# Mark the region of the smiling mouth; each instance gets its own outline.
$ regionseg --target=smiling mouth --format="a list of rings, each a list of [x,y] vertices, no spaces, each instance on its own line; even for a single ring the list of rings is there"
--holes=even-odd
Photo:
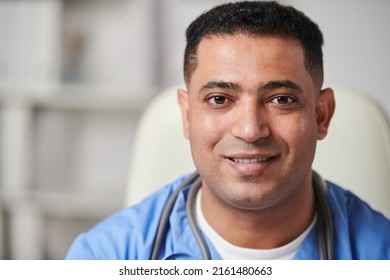
[[[273,157],[266,157],[262,158],[227,158],[230,160],[236,163],[241,163],[248,164],[259,163],[266,162],[270,161]]]

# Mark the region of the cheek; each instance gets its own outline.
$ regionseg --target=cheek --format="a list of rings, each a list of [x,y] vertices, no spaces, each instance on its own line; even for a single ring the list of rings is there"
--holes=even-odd
[[[211,174],[214,173],[215,165],[215,155],[214,150],[221,137],[219,136],[221,135],[220,122],[216,121],[215,118],[208,117],[199,113],[196,115],[196,119],[193,118],[190,124],[190,142],[192,157],[195,165],[199,173],[206,177],[211,171]]]
[[[317,126],[315,120],[304,118],[299,121],[299,126],[297,126],[296,139],[295,147],[297,151],[295,152],[299,155],[297,158],[305,161],[311,164],[314,158],[315,151],[317,142]]]
[[[317,130],[316,123],[314,119],[307,116],[298,115],[294,118],[288,118],[290,119],[279,126],[279,134],[287,144],[290,150],[296,150],[300,152],[308,152],[312,153],[312,150],[315,148],[317,136]]]
[[[190,122],[190,137],[191,141],[195,142],[199,142],[203,145],[213,145],[219,138],[221,134],[222,128],[222,122],[217,118],[208,116],[208,115],[200,113],[196,114],[196,112],[194,116],[193,114],[192,122]]]

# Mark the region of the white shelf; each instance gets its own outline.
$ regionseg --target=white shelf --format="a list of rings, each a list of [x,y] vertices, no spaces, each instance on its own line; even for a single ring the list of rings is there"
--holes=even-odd
[[[112,111],[121,112],[140,113],[145,107],[157,91],[155,88],[143,89],[116,88],[110,87],[73,86],[72,86],[64,86],[59,89],[49,92],[45,92],[22,89],[0,88],[0,106],[7,104],[21,104],[26,107],[43,109],[64,110],[99,111]]]
[[[99,221],[124,207],[123,194],[125,183],[114,180],[110,184],[110,177],[102,176],[103,182],[87,176],[80,176],[79,172],[88,172],[92,165],[101,171],[101,166],[95,165],[91,157],[97,160],[106,160],[121,164],[120,169],[114,172],[123,178],[124,157],[118,157],[118,149],[128,152],[131,142],[131,132],[137,119],[157,90],[153,88],[136,89],[129,87],[106,87],[70,85],[65,85],[49,91],[20,88],[0,88],[0,98],[1,160],[0,205],[7,222],[0,231],[0,239],[3,233],[6,237],[5,246],[0,243],[0,257],[19,259],[43,259],[45,246],[51,246],[49,250],[55,255],[62,255],[69,244],[70,235],[74,232],[79,222],[86,226],[81,230],[87,230],[86,225],[92,221]],[[44,186],[39,184],[34,164],[37,164],[37,153],[43,150],[36,150],[37,135],[41,135],[43,125],[45,129],[47,144],[57,148],[71,147],[75,149],[69,157],[55,154],[47,160],[56,167],[75,168],[65,175],[66,182],[62,181],[63,185],[59,185],[55,182],[49,182]],[[48,245],[49,240],[41,240],[46,236],[53,238],[53,227],[49,233],[47,228],[54,224],[60,229],[68,221],[72,221],[72,227],[62,231],[62,235],[55,234],[57,239]],[[47,128],[48,122],[42,122],[42,118],[52,117],[58,113],[61,121],[49,123],[53,127]],[[104,159],[100,151],[111,150],[114,152],[102,153],[108,157]],[[88,149],[86,154],[78,150],[81,146]],[[54,134],[60,132],[61,136],[49,134],[51,128]],[[81,112],[83,118],[73,117],[74,112],[76,117]],[[45,114],[39,115],[43,111],[49,111],[49,115]],[[62,144],[57,144],[61,139],[65,139]],[[61,160],[71,160],[71,162],[61,162]],[[93,180],[98,182],[95,187]],[[111,132],[110,136],[104,135]]]
[[[20,192],[8,192],[4,191],[0,192],[0,204],[8,211],[12,212],[16,209],[23,208],[23,205],[28,205],[29,207],[33,207],[43,215],[47,217],[66,218],[101,219],[115,212],[122,208],[124,204],[123,199],[123,195],[118,193],[94,193],[63,191],[60,190],[56,191],[30,190],[32,191]]]

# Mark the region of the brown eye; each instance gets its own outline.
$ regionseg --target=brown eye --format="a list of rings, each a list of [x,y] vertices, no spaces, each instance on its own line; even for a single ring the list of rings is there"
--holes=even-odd
[[[225,103],[226,102],[226,98],[222,96],[216,96],[212,97],[212,99],[213,100],[215,104],[221,105]]]
[[[228,101],[227,98],[221,95],[214,95],[216,96],[212,96],[207,99],[207,102],[212,105],[214,106],[218,106],[225,105],[227,102]]]
[[[285,96],[281,96],[277,98],[276,99],[277,103],[282,104],[287,104],[287,103],[291,102],[291,98]]]
[[[296,102],[294,101],[296,100],[291,97],[287,96],[278,96],[271,100],[272,103],[275,103],[280,105],[284,105],[288,104]]]
[[[208,105],[215,109],[221,109],[229,107],[232,103],[232,99],[228,96],[226,96],[217,94],[215,95],[211,95],[207,97],[205,101],[206,101]]]

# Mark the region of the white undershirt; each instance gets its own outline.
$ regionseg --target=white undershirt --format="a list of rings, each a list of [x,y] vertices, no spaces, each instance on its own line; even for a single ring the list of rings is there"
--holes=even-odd
[[[309,227],[299,236],[291,242],[281,247],[270,249],[254,249],[235,246],[224,239],[209,225],[204,216],[201,207],[200,196],[201,198],[201,189],[197,192],[196,205],[196,216],[200,228],[209,239],[222,259],[227,260],[283,260],[292,259],[308,234],[315,224],[318,215],[316,215]]]

